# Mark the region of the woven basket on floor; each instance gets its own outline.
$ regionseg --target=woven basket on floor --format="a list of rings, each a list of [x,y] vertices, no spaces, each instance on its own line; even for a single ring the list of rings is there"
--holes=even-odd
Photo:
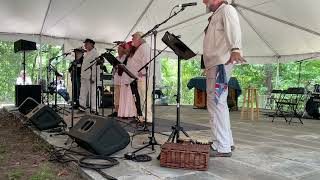
[[[210,145],[208,144],[204,145],[200,144],[190,144],[170,143],[166,143],[161,146],[160,161],[160,166],[164,167],[175,168],[189,169],[196,170],[206,170],[208,169],[209,157],[209,153]]]

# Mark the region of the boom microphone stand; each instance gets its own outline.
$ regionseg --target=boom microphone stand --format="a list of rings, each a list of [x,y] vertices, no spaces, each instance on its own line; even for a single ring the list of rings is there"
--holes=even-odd
[[[136,150],[131,153],[126,154],[127,156],[131,156],[140,151],[151,146],[151,149],[154,150],[154,145],[159,145],[156,140],[154,135],[155,133],[155,82],[156,78],[155,76],[156,64],[154,61],[153,66],[153,82],[152,103],[152,122],[151,137],[149,137],[149,141],[148,144]],[[178,12],[175,12],[162,22],[154,26],[153,28],[143,35],[142,34],[142,38],[152,35],[153,35],[154,42],[153,45],[153,50],[154,58],[150,60],[147,64],[148,64],[154,60],[157,56],[156,44],[157,36],[157,29],[162,25],[184,10],[186,8],[182,7]]]
[[[56,112],[60,112],[62,109],[68,113],[70,113],[70,112],[62,108],[57,105],[57,88],[58,84],[57,77],[59,74],[56,68],[51,65],[52,61],[61,57],[65,57],[71,54],[71,52],[66,52],[68,53],[64,53],[58,56],[54,57],[50,59],[49,60],[49,64],[47,70],[48,70],[47,75],[47,79],[49,79],[49,71],[53,70],[55,75],[55,79],[53,80],[54,88],[55,95],[54,96],[54,105],[52,107]],[[49,92],[47,92],[47,100],[49,106]],[[59,62],[54,65],[58,66],[57,65]],[[62,114],[65,115],[64,111]]]

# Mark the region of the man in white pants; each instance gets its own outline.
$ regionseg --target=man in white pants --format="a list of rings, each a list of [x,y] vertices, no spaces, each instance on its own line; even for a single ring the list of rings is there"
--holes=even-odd
[[[203,3],[207,6],[207,10],[213,12],[212,16],[209,19],[209,23],[205,31],[205,35],[203,43],[203,57],[206,69],[207,83],[207,106],[210,116],[210,120],[213,142],[210,154],[211,157],[232,157],[231,149],[234,145],[232,134],[230,127],[230,121],[229,112],[227,104],[227,97],[228,93],[227,84],[230,77],[233,66],[233,64],[245,62],[240,53],[241,47],[241,30],[238,15],[235,8],[227,3],[226,1],[220,0],[203,0]]]
[[[146,71],[144,68],[142,71],[138,72],[138,70],[144,66],[150,59],[151,49],[150,47],[145,41],[142,37],[143,33],[141,32],[137,32],[132,35],[132,46],[136,49],[134,53],[129,55],[129,57],[127,67],[132,73],[138,77],[138,90],[140,98],[142,114],[143,114],[143,118],[139,117],[139,122],[143,122],[146,118],[149,125],[152,121],[152,107],[151,109],[152,103],[152,99],[151,95],[152,89],[152,81],[153,71],[152,66],[151,68],[152,62],[148,67],[148,85],[147,98],[146,95]],[[147,102],[147,116],[145,116],[145,106]]]
[[[91,97],[88,98],[91,102],[91,107],[90,112],[93,113],[97,114],[96,109],[96,70],[97,66],[95,65],[92,66],[92,77],[90,81],[91,72],[90,69],[86,70],[86,69],[96,62],[92,62],[93,60],[99,56],[96,49],[94,48],[95,42],[91,39],[87,39],[84,41],[84,45],[86,52],[84,55],[84,57],[81,72],[81,85],[79,101],[80,106],[79,109],[81,111],[85,111],[86,109],[86,103],[87,97],[90,91],[91,91]],[[99,65],[98,68],[98,75],[100,71]]]

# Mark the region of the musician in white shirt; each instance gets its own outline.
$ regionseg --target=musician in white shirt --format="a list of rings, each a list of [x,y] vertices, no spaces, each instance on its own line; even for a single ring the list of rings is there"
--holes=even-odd
[[[150,47],[145,41],[142,37],[143,33],[139,32],[137,32],[132,35],[132,46],[136,49],[134,53],[130,55],[129,56],[127,67],[134,75],[138,77],[138,90],[140,98],[142,114],[143,114],[143,118],[139,118],[139,121],[144,121],[147,117],[147,122],[150,123],[152,122],[152,110],[151,108],[152,104],[151,98],[152,88],[152,79],[153,73],[152,69],[149,64],[148,73],[148,85],[147,98],[146,95],[146,69],[141,70],[143,71],[138,72],[140,68],[147,64],[150,59],[150,53],[151,49]],[[147,102],[147,116],[146,118],[145,115],[145,108]]]
[[[227,84],[230,77],[233,64],[245,62],[241,55],[241,32],[239,18],[236,9],[225,1],[221,0],[203,0],[203,2],[206,6],[213,14],[209,19],[209,23],[205,31],[205,35],[203,43],[203,54],[206,71],[207,81],[207,106],[210,116],[210,120],[213,142],[210,154],[211,157],[230,157],[232,154],[230,149],[234,149],[234,144],[230,124],[229,110],[227,104],[227,97],[228,93]]]
[[[28,73],[24,73],[23,69],[20,73],[20,75],[16,80],[16,85],[31,85],[32,83],[31,78],[26,74]],[[24,82],[24,78],[25,76],[25,80]]]
[[[63,74],[61,73],[59,74],[58,74],[56,78],[57,78],[57,83],[56,87],[57,93],[63,97],[66,102],[68,102],[70,99],[69,93],[68,93],[66,88],[65,85],[64,80],[61,78],[63,78]],[[54,83],[55,85],[55,82]]]
[[[92,66],[92,71],[88,69],[91,65],[95,63],[96,62],[91,62],[94,60],[99,56],[97,51],[94,47],[95,43],[92,39],[87,39],[84,41],[84,45],[86,52],[84,56],[83,62],[81,70],[81,85],[79,103],[80,105],[79,110],[81,111],[85,111],[86,109],[86,101],[87,97],[91,90],[91,97],[89,97],[91,103],[91,107],[90,111],[95,114],[99,112],[96,112],[97,107],[96,104],[96,75],[96,70],[97,66],[95,65]],[[98,75],[100,71],[99,65],[98,68]],[[98,78],[98,82],[99,80],[101,78]]]

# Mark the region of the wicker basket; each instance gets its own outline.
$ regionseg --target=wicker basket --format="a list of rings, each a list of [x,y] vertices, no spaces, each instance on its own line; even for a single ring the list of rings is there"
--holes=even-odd
[[[160,166],[164,167],[175,168],[189,169],[196,170],[201,170],[203,171],[208,169],[209,157],[209,153],[210,145],[208,144],[204,145],[200,144],[186,144],[170,143],[166,143],[161,146],[160,161]]]

